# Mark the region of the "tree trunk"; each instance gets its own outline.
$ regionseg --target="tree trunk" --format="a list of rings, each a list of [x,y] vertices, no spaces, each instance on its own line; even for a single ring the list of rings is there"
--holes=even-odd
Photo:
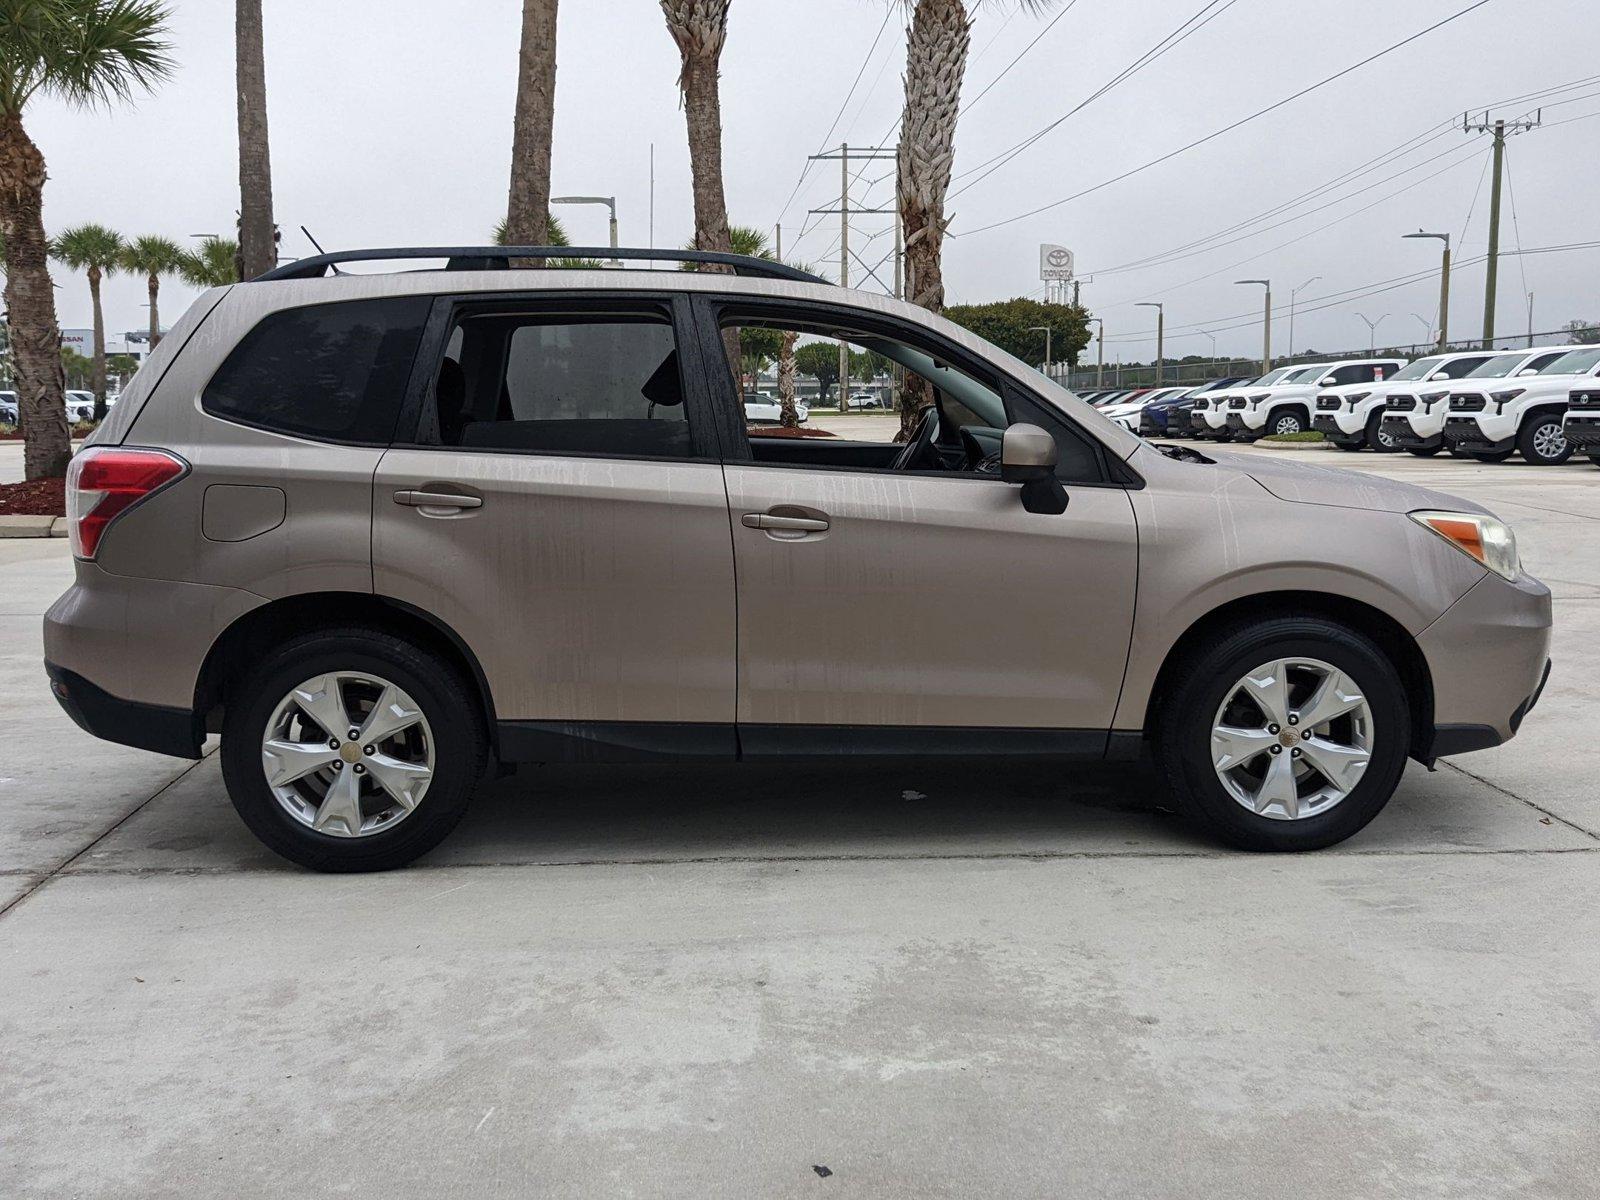
[[[274,224],[265,81],[262,0],[236,0],[236,65],[240,195],[239,244],[240,279],[249,280],[275,267],[277,258],[276,229]]]
[[[960,92],[970,44],[971,21],[963,0],[917,0],[908,33],[905,99],[897,158],[897,194],[905,240],[905,284],[907,299],[934,312],[942,311],[944,300],[941,260],[946,219],[944,208],[952,171]],[[933,402],[928,382],[911,373],[901,395],[901,441],[910,436],[924,408]]]
[[[93,330],[91,388],[94,394],[94,416],[97,421],[105,417],[106,361],[104,323],[100,289],[102,276],[101,267],[90,266],[87,273],[91,293]]]
[[[153,350],[161,339],[158,308],[159,276],[153,272],[148,275],[147,285],[149,304],[149,327],[148,352]]]
[[[6,248],[6,303],[15,388],[19,398],[19,423],[24,435],[24,477],[28,480],[64,475],[71,451],[64,399],[65,383],[53,289],[48,269],[48,243],[42,222],[42,189],[47,177],[44,159],[16,116],[0,117],[0,228]]]
[[[556,76],[557,0],[524,0],[507,217],[507,238],[510,245],[546,245],[549,238],[549,210],[554,103]]]
[[[796,404],[796,371],[795,348],[797,337],[796,331],[786,330],[782,332],[781,346],[778,361],[778,386],[780,402],[780,421],[782,426],[788,428],[798,428],[799,422]]]

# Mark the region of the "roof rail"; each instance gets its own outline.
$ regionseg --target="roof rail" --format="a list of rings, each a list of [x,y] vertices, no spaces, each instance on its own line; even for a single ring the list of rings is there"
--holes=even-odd
[[[447,259],[446,270],[508,269],[512,259],[626,259],[730,266],[736,275],[828,284],[830,280],[782,263],[746,255],[711,251],[597,247],[515,246],[480,246],[476,247],[408,247],[340,251],[303,258],[274,268],[254,278],[253,282],[320,278],[342,263],[410,259]]]

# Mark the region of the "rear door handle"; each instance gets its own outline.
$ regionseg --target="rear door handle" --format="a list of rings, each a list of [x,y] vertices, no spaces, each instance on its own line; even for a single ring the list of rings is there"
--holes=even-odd
[[[479,508],[483,503],[482,498],[472,495],[415,490],[398,490],[393,495],[394,502],[401,505],[413,507],[445,507],[462,509]]]
[[[825,519],[774,515],[763,513],[745,513],[740,520],[743,526],[755,529],[817,532],[829,529],[829,522]]]

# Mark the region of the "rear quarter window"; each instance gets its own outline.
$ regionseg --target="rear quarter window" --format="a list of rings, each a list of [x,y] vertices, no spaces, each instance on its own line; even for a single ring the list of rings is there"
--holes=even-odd
[[[236,346],[202,392],[202,408],[212,415],[273,431],[346,442],[385,444],[389,443],[432,299],[421,296],[340,302],[283,310],[266,316]]]

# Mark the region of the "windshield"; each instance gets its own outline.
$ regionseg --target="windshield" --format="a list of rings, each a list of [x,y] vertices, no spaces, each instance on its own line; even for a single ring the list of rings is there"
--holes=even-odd
[[[1469,379],[1492,378],[1503,378],[1513,374],[1529,361],[1529,356],[1512,354],[1494,357],[1469,373],[1464,378]]]
[[[1391,382],[1410,381],[1425,379],[1445,361],[1441,355],[1414,361],[1387,379]]]
[[[1284,383],[1302,383],[1311,382],[1315,376],[1321,373],[1323,368],[1320,364],[1310,367],[1295,369],[1277,382]]]
[[[1242,386],[1251,387],[1269,385],[1279,381],[1297,368],[1280,367]]]
[[[1552,362],[1541,370],[1539,374],[1581,374],[1590,372],[1600,361],[1600,346],[1572,350]]]

